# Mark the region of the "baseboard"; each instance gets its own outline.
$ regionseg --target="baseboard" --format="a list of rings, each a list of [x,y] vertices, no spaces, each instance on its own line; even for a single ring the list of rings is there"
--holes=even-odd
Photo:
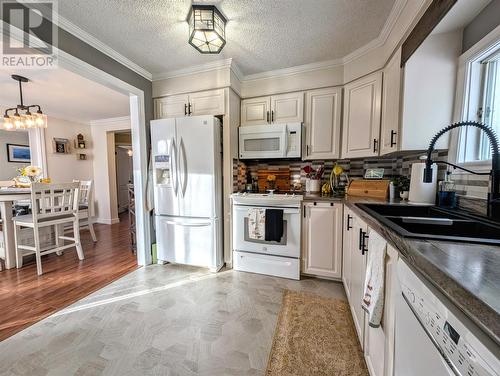
[[[105,224],[110,225],[115,224],[120,222],[120,219],[118,218],[111,218],[113,219],[105,218],[96,218],[95,221],[95,223]]]

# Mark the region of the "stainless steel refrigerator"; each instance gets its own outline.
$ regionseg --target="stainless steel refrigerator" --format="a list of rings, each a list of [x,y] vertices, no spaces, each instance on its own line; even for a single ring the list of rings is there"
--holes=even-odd
[[[162,261],[206,267],[212,270],[219,270],[223,263],[222,226],[222,167],[221,144],[221,125],[219,119],[212,116],[195,116],[182,118],[153,120],[151,124],[152,154],[153,166],[155,217],[158,259]]]

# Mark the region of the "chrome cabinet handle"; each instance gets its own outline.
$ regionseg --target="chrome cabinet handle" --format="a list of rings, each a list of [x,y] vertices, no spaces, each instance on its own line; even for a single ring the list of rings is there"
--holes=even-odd
[[[266,119],[267,123],[270,123],[270,114],[268,110],[266,113]]]
[[[378,141],[379,140],[375,139],[373,141],[373,152],[376,153],[377,151],[377,147]]]
[[[184,105],[184,111],[186,117],[187,115],[187,104]]]
[[[275,122],[274,121],[274,110],[272,110],[271,113],[271,123]]]
[[[346,230],[349,231],[351,228],[352,230],[352,225],[350,224],[350,220],[351,221],[353,217],[348,214],[347,217],[347,226]]]

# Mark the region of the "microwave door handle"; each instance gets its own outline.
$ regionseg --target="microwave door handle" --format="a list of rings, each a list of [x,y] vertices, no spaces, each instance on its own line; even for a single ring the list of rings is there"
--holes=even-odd
[[[288,128],[286,124],[284,127],[284,144],[283,157],[286,157],[288,153]]]

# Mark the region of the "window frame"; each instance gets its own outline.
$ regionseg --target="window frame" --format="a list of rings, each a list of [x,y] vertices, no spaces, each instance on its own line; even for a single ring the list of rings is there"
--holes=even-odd
[[[480,103],[483,99],[483,94],[480,88],[482,85],[481,79],[484,66],[483,61],[488,58],[500,52],[500,26],[497,27],[459,57],[456,92],[453,121],[456,122],[473,119],[478,120],[476,111],[480,107]],[[453,163],[478,172],[487,172],[491,170],[491,159],[487,160],[479,160],[466,162],[463,154],[467,151],[460,146],[468,141],[467,137],[478,137],[477,144],[477,149],[480,147],[480,134],[469,134],[460,128],[452,131],[448,159],[449,162]],[[462,171],[455,170],[453,174],[470,174]],[[475,149],[474,154],[478,155],[480,151]]]

